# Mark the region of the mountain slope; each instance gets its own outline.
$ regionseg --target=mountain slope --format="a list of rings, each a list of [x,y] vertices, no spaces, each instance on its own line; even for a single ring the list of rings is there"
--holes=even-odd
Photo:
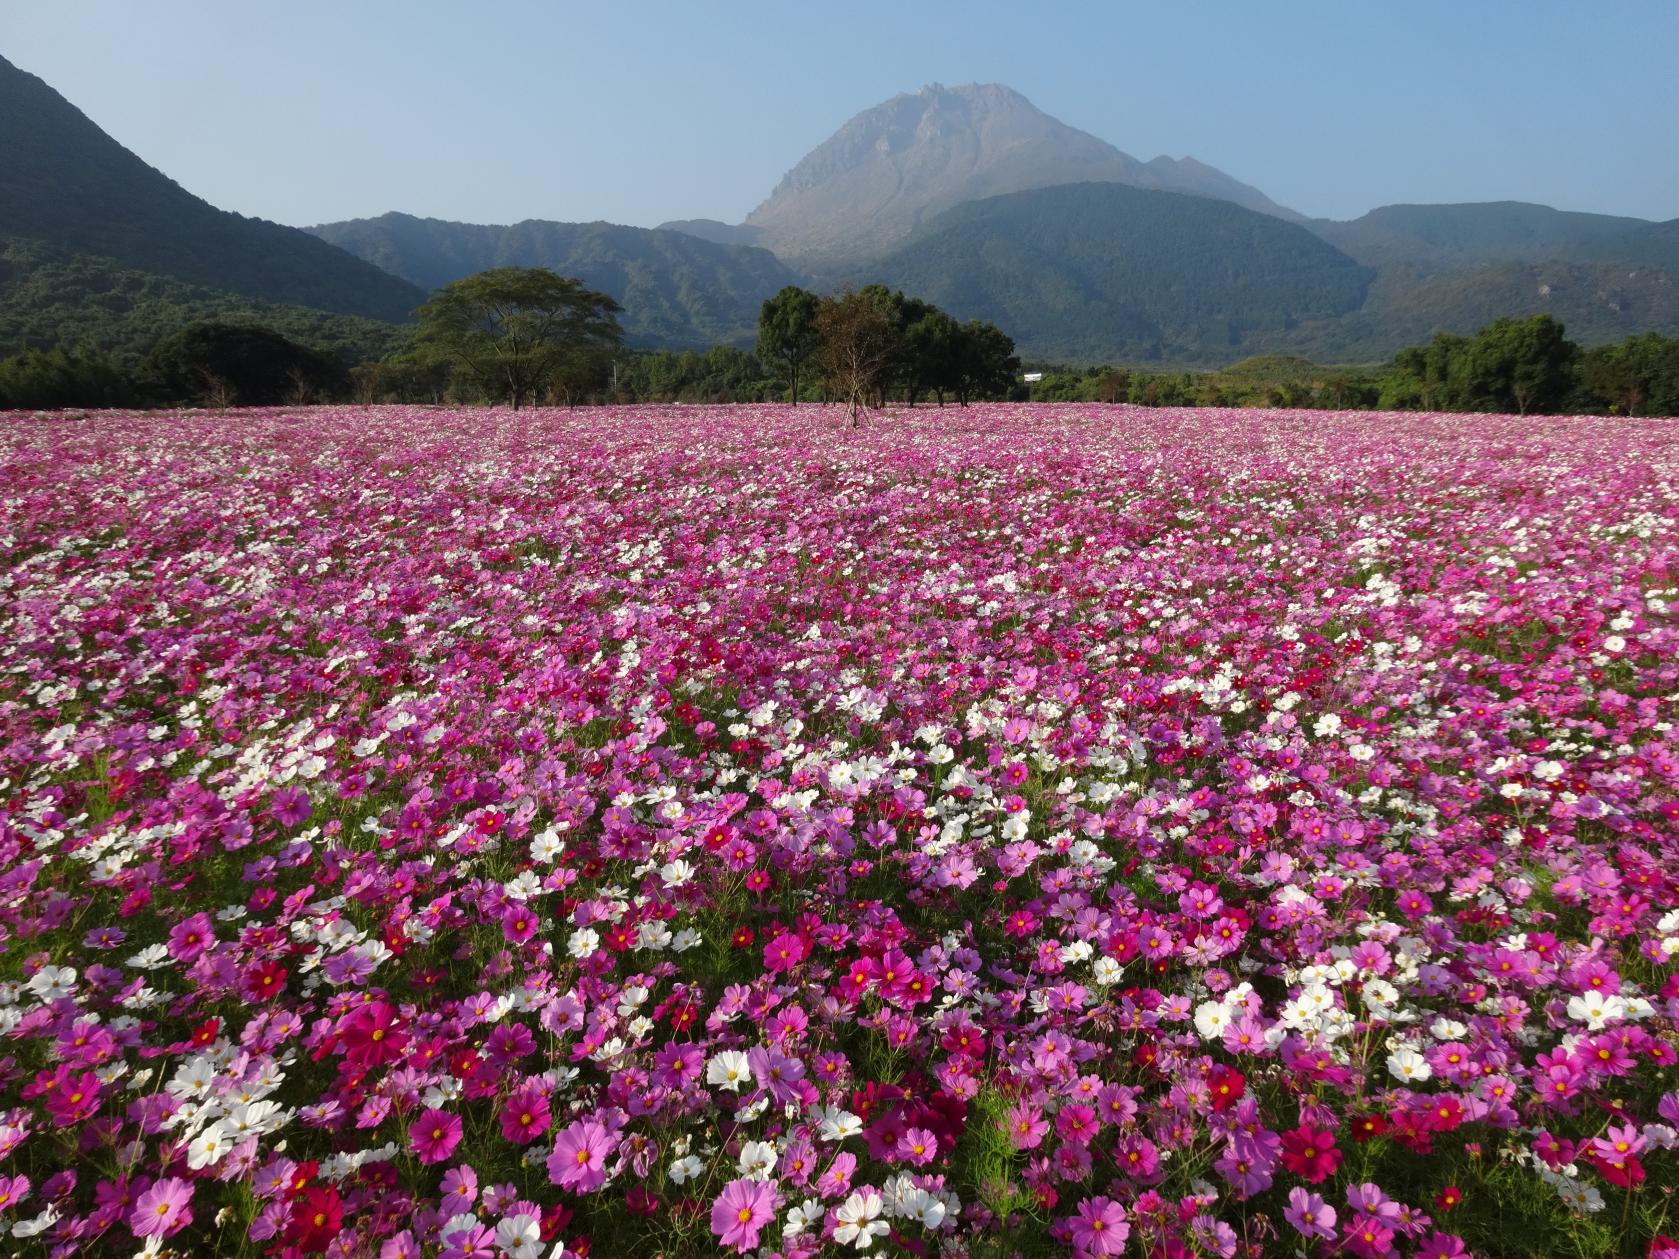
[[[1005,86],[994,85],[934,86],[899,96],[858,114],[800,161],[745,221],[762,245],[802,265],[830,268],[870,256],[946,209],[966,201],[1053,185],[1098,181],[1219,198],[1279,217],[1298,218],[1254,189],[1192,159],[1139,161],[1102,140],[1057,121]]]
[[[616,298],[625,308],[620,320],[630,344],[693,347],[753,341],[762,300],[799,279],[767,251],[751,247],[719,244],[675,231],[642,229],[605,223],[566,223],[531,220],[508,226],[464,224],[391,213],[379,217],[317,226],[307,231],[427,290],[492,266],[543,266],[583,279],[585,283]]]
[[[73,252],[38,241],[0,238],[0,359],[28,348],[93,347],[112,352],[122,362],[139,361],[166,337],[199,320],[261,324],[330,355],[347,366],[363,360],[382,358],[400,347],[410,329],[358,316],[277,304],[197,286],[177,278],[139,271],[112,260]]]
[[[1619,250],[1631,250],[1630,262],[1643,250],[1642,233],[1655,225],[1641,219],[1557,210],[1547,206],[1518,202],[1383,206],[1351,221],[1315,220],[1305,226],[1356,260],[1375,267],[1402,261],[1421,274],[1490,263],[1620,256]]]
[[[112,259],[133,268],[263,300],[390,320],[404,320],[424,296],[414,287],[293,228],[222,211],[186,191],[120,145],[48,85],[0,58],[0,229],[0,235],[38,239],[66,249]]]
[[[875,263],[857,269],[854,282],[881,281],[934,302],[960,318],[979,317],[997,322],[1029,356],[1092,361],[1230,362],[1305,320],[1326,320],[1356,311],[1364,299],[1371,273],[1304,229],[1224,201],[1101,183],[1082,183],[1014,193],[961,205],[935,218]]]
[[[1468,336],[1497,318],[1549,313],[1564,324],[1569,339],[1590,347],[1646,331],[1679,334],[1679,289],[1663,269],[1630,267],[1621,263],[1579,263],[1552,259],[1531,262],[1504,261],[1417,276],[1398,263],[1380,269],[1360,310],[1329,321],[1312,321],[1268,339],[1272,349],[1302,354],[1322,362],[1369,362],[1385,359],[1405,346],[1423,344],[1440,330]]]

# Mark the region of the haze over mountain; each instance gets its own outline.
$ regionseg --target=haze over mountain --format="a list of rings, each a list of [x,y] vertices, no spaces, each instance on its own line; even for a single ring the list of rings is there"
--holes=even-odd
[[[620,319],[629,344],[692,347],[753,340],[762,301],[799,278],[767,250],[714,243],[675,231],[635,228],[600,222],[576,224],[531,220],[508,226],[451,223],[392,212],[379,217],[316,226],[305,230],[427,290],[491,267],[547,267],[615,297],[625,309]]]
[[[0,57],[0,236],[39,240],[79,253],[107,258],[137,271],[159,274],[259,300],[395,321],[403,320],[425,297],[418,288],[297,229],[222,211],[190,193],[116,142],[50,86]]]
[[[1020,94],[998,83],[947,87],[935,84],[901,95],[857,114],[792,168],[763,203],[747,216],[744,237],[734,228],[734,239],[764,245],[786,260],[810,269],[839,268],[876,254],[939,212],[965,201],[1053,185],[1099,181],[1225,200],[1296,222],[1301,216],[1276,204],[1259,191],[1191,158],[1140,161],[1103,140],[1049,117]],[[731,228],[713,221],[688,221],[683,228],[714,240],[729,239]]]

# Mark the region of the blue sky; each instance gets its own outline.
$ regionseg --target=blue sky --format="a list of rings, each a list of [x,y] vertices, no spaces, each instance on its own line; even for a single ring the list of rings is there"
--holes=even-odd
[[[1006,82],[1047,112],[1138,157],[1194,155],[1307,214],[1343,218],[1392,201],[1518,200],[1659,219],[1679,217],[1678,2],[1630,0],[1399,2],[1095,3],[788,3],[453,4],[373,1],[0,0],[0,55],[44,79],[145,160],[220,207],[299,225],[395,210],[476,222],[599,219],[642,225],[701,215],[738,222],[802,155],[859,110],[927,83]]]

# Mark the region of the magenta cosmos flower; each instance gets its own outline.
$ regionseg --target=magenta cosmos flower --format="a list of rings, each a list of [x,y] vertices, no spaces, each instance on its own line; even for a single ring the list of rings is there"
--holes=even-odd
[[[714,1202],[711,1217],[712,1231],[718,1236],[720,1244],[742,1253],[757,1246],[761,1229],[774,1218],[778,1196],[775,1187],[769,1183],[742,1178],[730,1182]]]
[[[439,1109],[427,1109],[410,1126],[409,1135],[416,1155],[422,1164],[432,1164],[446,1160],[462,1140],[462,1122],[459,1116]]]
[[[508,1140],[521,1145],[529,1144],[549,1129],[551,1122],[548,1098],[538,1088],[526,1086],[518,1090],[509,1097],[500,1115],[500,1125],[503,1136]]]

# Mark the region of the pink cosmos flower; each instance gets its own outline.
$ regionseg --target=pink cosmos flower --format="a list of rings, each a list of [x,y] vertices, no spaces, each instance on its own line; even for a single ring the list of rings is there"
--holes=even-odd
[[[1081,1251],[1092,1256],[1118,1255],[1122,1252],[1130,1230],[1122,1204],[1105,1197],[1098,1196],[1081,1201],[1070,1223],[1072,1239]]]
[[[547,1169],[551,1182],[578,1193],[589,1193],[599,1189],[606,1179],[604,1165],[606,1157],[616,1148],[617,1142],[598,1121],[578,1119],[559,1133],[553,1152],[547,1158]]]
[[[1290,1190],[1284,1214],[1286,1221],[1306,1238],[1332,1239],[1338,1214],[1322,1197],[1296,1186]]]
[[[143,1239],[153,1237],[165,1238],[171,1236],[192,1222],[193,1217],[190,1205],[194,1190],[192,1183],[179,1178],[167,1177],[159,1180],[139,1196],[129,1217],[129,1225],[135,1236]]]
[[[711,1228],[721,1245],[742,1253],[757,1247],[761,1229],[775,1218],[779,1195],[772,1182],[741,1178],[730,1182],[714,1202],[711,1213]]]
[[[933,1160],[938,1150],[938,1140],[934,1134],[925,1128],[912,1127],[905,1130],[896,1143],[895,1152],[899,1157],[915,1166],[925,1166]]]

